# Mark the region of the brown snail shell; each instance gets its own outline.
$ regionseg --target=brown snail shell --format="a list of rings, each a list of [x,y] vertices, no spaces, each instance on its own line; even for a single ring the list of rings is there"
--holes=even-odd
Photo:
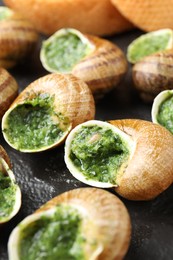
[[[1,7],[0,12],[7,11],[9,12],[9,15],[0,21],[0,66],[6,68],[11,68],[13,67],[20,61],[30,54],[34,49],[38,41],[38,34],[32,24],[19,14],[14,12],[10,9],[6,7]]]
[[[122,196],[134,200],[148,200],[153,198],[157,196],[171,185],[173,181],[173,163],[172,159],[173,149],[173,137],[165,128],[161,126],[148,121],[131,119],[124,120],[114,120],[109,122],[120,129],[130,136],[134,140],[136,147],[133,155],[130,161],[126,170],[122,176],[117,176],[118,187],[116,188],[116,192]]]
[[[10,196],[14,195],[13,201],[10,201],[10,198],[6,198],[8,197],[4,196],[4,202],[5,204],[6,202],[5,200],[8,199],[8,205],[7,209],[8,211],[8,207],[12,207],[11,211],[7,212],[2,208],[1,207],[3,206],[0,206],[0,224],[6,223],[7,222],[13,218],[18,212],[21,206],[21,191],[19,187],[16,183],[15,177],[12,171],[12,168],[10,160],[6,152],[2,146],[0,146],[0,173],[10,178],[10,185],[16,188],[15,189],[12,195],[11,193]],[[4,193],[9,187],[11,186],[8,186],[4,188]],[[2,187],[1,194],[3,190],[3,185]]]
[[[91,51],[83,58],[78,62],[73,67],[70,72],[74,75],[82,79],[90,88],[93,94],[96,99],[103,98],[104,94],[110,91],[118,85],[124,76],[127,71],[127,61],[125,56],[121,49],[117,46],[109,41],[95,36],[84,34],[74,29],[69,28],[67,29],[62,29],[58,31],[46,41],[50,41],[52,38],[52,41],[56,40],[56,37],[70,33],[78,36],[82,42],[86,42],[91,48]],[[52,68],[48,65],[46,61],[46,57],[44,51],[44,43],[40,55],[41,61],[45,69],[51,72],[59,71]]]
[[[173,149],[173,137],[171,133],[161,126],[148,121],[136,119],[126,119],[122,120],[113,120],[109,121],[111,126],[110,129],[115,126],[115,133],[119,134],[124,141],[126,140],[130,154],[126,160],[117,171],[115,177],[115,183],[113,183],[98,181],[90,177],[85,177],[83,173],[75,166],[70,157],[70,144],[74,139],[76,128],[78,132],[79,127],[86,123],[82,124],[73,129],[66,140],[65,151],[65,161],[68,168],[74,177],[87,184],[92,186],[105,188],[114,187],[116,192],[120,195],[130,200],[149,200],[154,198],[169,187],[173,181],[173,163],[172,159]],[[90,123],[101,126],[102,125],[96,121],[98,120],[94,120]],[[102,122],[103,126],[104,128],[104,122]],[[86,124],[89,124],[89,120]],[[84,165],[83,161],[82,165]]]
[[[84,248],[85,259],[92,259],[115,260],[122,259],[125,255],[129,247],[131,232],[131,227],[130,218],[127,209],[118,197],[104,190],[93,188],[78,188],[64,193],[52,199],[33,214],[27,217],[21,222],[23,226],[33,221],[48,212],[56,206],[65,204],[76,208],[82,216],[82,231],[86,240]],[[10,236],[8,245],[9,259],[19,259],[17,249],[18,245],[20,242],[20,228],[18,225],[12,232]],[[93,249],[90,242],[94,239],[97,248]]]
[[[84,82],[73,75],[67,74],[52,73],[36,80],[23,90],[20,94],[14,101],[10,107],[6,112],[3,117],[2,122],[2,129],[4,137],[8,144],[14,148],[24,152],[36,152],[46,150],[54,147],[62,143],[65,139],[71,129],[72,128],[81,123],[91,119],[95,116],[95,106],[93,97],[91,92],[87,85]],[[29,101],[29,102],[41,95],[48,95],[54,98],[51,105],[53,109],[55,115],[63,115],[62,119],[58,119],[60,123],[63,130],[63,136],[54,143],[45,147],[44,145],[37,149],[24,149],[19,148],[17,143],[13,144],[9,140],[7,135],[5,129],[8,129],[8,116],[13,110],[19,106],[24,105]]]
[[[5,69],[1,68],[0,69],[0,119],[1,121],[2,117],[13,101],[17,96],[19,87],[16,81]]]
[[[132,73],[134,84],[136,88],[139,92],[141,97],[144,101],[151,102],[152,102],[155,97],[162,91],[168,89],[173,89],[173,79],[172,75],[173,71],[173,50],[171,49],[170,49],[153,54],[146,57],[139,62],[138,62],[134,65]]]

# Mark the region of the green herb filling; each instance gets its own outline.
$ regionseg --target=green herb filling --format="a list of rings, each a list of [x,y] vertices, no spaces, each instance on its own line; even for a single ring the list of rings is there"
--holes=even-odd
[[[28,260],[55,260],[59,259],[66,260],[84,260],[83,246],[85,242],[84,238],[81,234],[81,226],[82,220],[78,211],[72,207],[63,205],[58,205],[55,212],[52,216],[43,216],[39,219],[33,222],[26,226],[20,226],[20,237],[19,254],[21,260],[27,259]]]
[[[143,58],[147,56],[162,50],[166,50],[165,49],[170,38],[170,33],[166,33],[163,35],[154,35],[143,38],[140,39],[133,42],[129,50],[128,57],[129,55],[129,60],[134,60],[132,61],[137,62],[139,61]]]
[[[64,131],[66,131],[69,125],[69,120],[60,114],[56,114],[53,110],[53,105],[54,98],[46,94],[41,94],[35,98],[27,101],[23,104],[18,106],[14,109],[12,111],[8,116],[7,121],[7,126],[4,130],[11,144],[15,145],[19,149],[37,149],[48,146],[53,144],[60,139],[63,135]]]
[[[9,176],[4,174],[1,171],[0,174],[0,221],[6,219],[12,212],[14,207],[15,201],[15,197],[17,186],[17,185],[12,182]]]
[[[158,111],[157,119],[158,123],[165,127],[166,128],[173,134],[173,97],[171,94],[171,96],[167,98],[167,99],[162,102],[159,108],[159,113]]]
[[[50,40],[45,41],[43,44],[44,53],[47,65],[54,71],[63,72],[70,72],[74,65],[75,65],[89,53],[90,53],[91,49],[89,45],[85,43],[82,42],[80,38],[76,35],[72,33],[68,32],[69,33],[61,36],[56,36]]]
[[[114,133],[111,129],[105,129],[98,126],[83,126],[76,134],[71,144],[70,150],[71,150],[70,154],[70,158],[74,164],[83,174],[87,179],[92,179],[101,182],[108,182],[116,185],[116,175],[122,164],[124,162],[128,159],[129,151],[127,147],[124,142],[119,135]]]

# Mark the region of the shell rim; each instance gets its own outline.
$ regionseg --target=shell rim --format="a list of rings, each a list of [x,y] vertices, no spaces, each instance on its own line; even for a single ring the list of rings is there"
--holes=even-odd
[[[63,142],[71,130],[72,128],[72,122],[69,121],[69,125],[68,127],[61,138],[57,140],[58,141],[48,146],[44,146],[38,149],[37,148],[33,149],[19,149],[17,145],[13,144],[8,140],[8,136],[4,131],[4,130],[6,127],[8,128],[7,120],[8,116],[14,108],[15,109],[18,105],[22,105],[25,103],[19,103],[21,104],[16,104],[12,107],[7,110],[3,116],[2,119],[1,125],[3,136],[6,142],[13,148],[21,152],[30,153],[32,153],[41,152],[55,147],[62,142]]]
[[[8,216],[1,220],[0,219],[0,224],[5,223],[12,219],[18,212],[21,206],[21,196],[22,198],[21,190],[19,186],[15,181],[15,177],[12,171],[9,167],[5,160],[1,157],[0,159],[0,163],[2,163],[2,164],[5,169],[7,173],[10,178],[11,182],[16,185],[15,200],[15,204],[14,202],[13,208],[11,212]]]
[[[134,64],[140,62],[143,58],[147,57],[146,56],[141,59],[137,61],[134,61],[131,57],[130,53],[132,52],[130,51],[134,49],[134,44],[139,41],[139,42],[143,41],[143,39],[156,35],[162,34],[164,32],[168,32],[170,34],[170,38],[167,43],[164,50],[171,49],[173,46],[173,30],[169,28],[163,28],[165,29],[161,29],[153,31],[143,34],[142,35],[138,37],[129,44],[127,48],[127,60],[132,64]],[[147,56],[149,56],[148,54]]]
[[[74,166],[69,157],[70,151],[70,145],[73,138],[75,134],[82,126],[93,125],[98,125],[102,126],[106,128],[112,129],[114,133],[119,134],[119,135],[125,142],[130,152],[128,161],[132,157],[135,149],[135,146],[133,141],[130,136],[129,136],[118,128],[107,122],[98,120],[90,120],[81,124],[80,124],[73,129],[68,136],[65,142],[65,151],[64,160],[67,167],[69,171],[75,178],[84,183],[91,186],[99,188],[104,188],[119,187],[117,186],[119,185],[106,182],[95,181],[95,180],[85,178],[83,174]]]
[[[157,117],[159,111],[159,107],[163,101],[167,99],[168,97],[173,96],[173,90],[165,90],[161,92],[154,98],[154,100],[152,105],[151,114],[152,122],[157,124],[162,125],[158,122]]]
[[[62,37],[60,36],[65,35],[69,32],[73,33],[73,34],[78,36],[82,42],[86,44],[91,48],[91,52],[93,52],[95,48],[95,45],[82,33],[78,30],[73,28],[63,28],[57,31],[47,39],[48,40],[43,41],[43,43],[41,47],[40,54],[40,59],[43,66],[46,70],[52,73],[57,72],[59,71],[56,69],[52,69],[51,66],[48,65],[47,60],[45,53],[44,44],[47,43],[54,41],[57,37]],[[70,72],[63,71],[64,74],[69,74]],[[76,67],[76,64],[75,65]]]

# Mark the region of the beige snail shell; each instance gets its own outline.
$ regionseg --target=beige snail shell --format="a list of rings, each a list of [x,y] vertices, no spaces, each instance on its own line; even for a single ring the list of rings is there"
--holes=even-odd
[[[132,71],[132,74],[135,88],[138,90],[141,97],[144,101],[148,102],[152,102],[153,100],[161,91],[173,89],[173,80],[172,76],[173,70],[173,50],[171,49],[169,50],[161,51],[157,53],[148,56],[144,58],[140,61],[135,64]]]
[[[9,259],[15,260],[20,259],[18,250],[20,243],[20,227],[24,227],[27,231],[27,227],[41,217],[50,214],[50,211],[58,206],[67,205],[77,210],[82,219],[81,230],[85,241],[83,247],[84,255],[84,259],[89,259],[94,260],[98,259],[109,260],[115,260],[122,259],[127,252],[129,246],[131,235],[131,221],[127,210],[124,204],[119,198],[107,191],[95,188],[79,188],[73,190],[67,191],[52,199],[44,205],[33,214],[24,219],[12,232],[9,239],[8,245]]]
[[[8,73],[8,71],[2,68],[0,68],[0,119],[1,121],[2,117],[9,107],[13,101],[17,96],[19,87],[16,81],[10,73]]]
[[[48,56],[46,52],[46,48],[49,49],[50,47],[50,43],[55,43],[60,36],[76,35],[82,43],[86,44],[90,50],[80,59],[70,68],[70,73],[71,73],[85,81],[90,88],[93,94],[96,99],[103,98],[104,94],[108,92],[117,86],[123,78],[127,70],[127,61],[123,52],[118,46],[107,40],[91,35],[84,34],[77,30],[70,28],[66,29],[62,29],[58,31],[45,41],[43,43],[40,54],[40,57],[43,67],[50,72],[60,72],[58,68],[52,67],[48,61]],[[70,42],[66,42],[68,43],[70,49]],[[65,62],[68,61],[68,54],[67,58]]]
[[[3,116],[2,123],[2,129],[4,137],[8,144],[18,150],[25,152],[34,152],[43,151],[54,147],[62,143],[72,128],[81,123],[94,118],[95,114],[95,103],[91,92],[87,85],[81,80],[70,74],[65,75],[57,73],[49,74],[36,80],[23,90]],[[13,122],[17,129],[15,131],[12,125],[10,129],[10,124],[14,117],[12,114],[18,115],[21,125],[26,128],[23,134],[22,146],[19,144],[21,135],[22,127],[19,130],[17,122]],[[37,143],[36,147],[32,147],[31,141],[35,142],[35,139]],[[32,130],[33,134],[30,139],[27,142],[26,139],[31,133]],[[9,137],[13,131],[14,136],[12,140]],[[43,139],[40,133],[43,128]],[[34,116],[34,113],[41,113],[36,116]],[[25,115],[20,116],[20,113],[25,113]],[[54,139],[50,140],[53,133]],[[50,118],[52,121],[45,121]],[[45,128],[50,126],[54,128]],[[20,111],[24,108],[24,112]],[[60,130],[60,134],[56,132]],[[41,119],[46,117],[46,120]],[[19,131],[16,136],[16,131]],[[26,141],[28,146],[26,148]]]
[[[32,24],[19,14],[6,7],[2,6],[1,8],[0,6],[0,13],[5,13],[4,17],[5,18],[0,20],[0,66],[6,68],[11,68],[13,67],[27,56],[32,53],[38,41],[39,36],[34,27]]]
[[[1,192],[1,198],[3,198],[3,201],[1,201],[0,206],[0,224],[6,223],[7,222],[11,220],[18,212],[21,206],[21,191],[19,186],[17,185],[14,174],[12,171],[12,168],[10,160],[6,152],[2,146],[0,146],[0,176],[1,174],[0,183],[1,189],[0,194]]]
[[[68,168],[74,177],[87,184],[92,186],[104,188],[114,188],[118,194],[130,200],[149,200],[154,198],[169,187],[173,181],[173,163],[172,159],[173,149],[173,136],[163,127],[148,121],[136,119],[126,119],[122,120],[115,120],[109,121],[109,124],[105,122],[100,122],[96,120],[92,120],[78,126],[72,130],[66,140],[65,151],[65,161]],[[77,133],[82,129],[84,125],[89,127],[96,126],[102,127],[102,129],[112,129],[112,131],[115,135],[115,137],[120,136],[122,141],[128,149],[128,155],[121,163],[118,169],[116,167],[116,161],[112,161],[112,152],[109,159],[107,152],[104,158],[101,157],[101,153],[106,152],[100,144],[100,139],[103,144],[105,139],[98,138],[98,141],[88,134],[88,145],[95,141],[94,151],[88,151],[85,149],[86,156],[84,159],[81,149],[80,152],[81,156],[74,157],[72,148],[71,147],[76,137],[76,146],[79,145],[78,137]],[[108,167],[112,162],[112,168],[106,170],[114,181],[108,182],[110,181],[105,182],[95,177],[96,173],[100,177],[97,172],[97,168],[102,167],[101,161],[106,158],[110,160],[106,160]],[[86,171],[83,172],[83,168],[91,153],[92,155],[91,165],[93,164],[94,152],[97,153],[98,159],[100,156],[99,164],[96,169],[94,174],[92,166],[90,176],[86,175]],[[124,151],[121,147],[121,150],[113,151],[115,154],[113,158],[118,158],[118,154],[122,154]],[[80,157],[82,158],[82,170],[76,162],[76,158]],[[114,148],[117,142],[117,137],[114,142]],[[98,132],[94,131],[94,138]],[[97,135],[103,135],[99,131]],[[91,132],[90,128],[88,128],[88,132]],[[103,172],[102,179],[104,176],[105,172]],[[98,152],[96,149],[98,146]]]

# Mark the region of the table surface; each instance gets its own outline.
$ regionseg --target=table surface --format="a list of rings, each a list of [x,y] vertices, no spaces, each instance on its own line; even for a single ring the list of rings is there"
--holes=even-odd
[[[22,206],[19,212],[11,221],[0,227],[0,260],[4,260],[8,259],[7,252],[7,244],[10,232],[23,218],[32,213],[39,207],[47,201],[61,193],[79,187],[87,186],[77,180],[70,174],[65,165],[64,160],[64,145],[53,150],[35,154],[28,154],[22,153],[11,148],[4,140],[0,131],[0,143],[6,150],[10,158],[13,165],[13,170],[22,192]],[[147,202],[139,202],[131,201],[121,198],[128,210],[132,221],[132,237],[130,246],[127,254],[124,260],[151,260],[169,260],[173,259],[173,188],[172,186],[155,199]],[[105,96],[101,101],[96,104],[96,119],[101,120],[120,119],[131,118],[142,119],[151,121],[151,104],[146,104],[139,98],[138,94],[134,88],[131,76],[131,66],[129,65],[128,73],[118,87]],[[39,59],[39,46],[28,61],[9,71],[16,79],[20,87],[20,92],[30,83],[34,80],[44,75],[48,74],[43,68]],[[127,47],[130,42],[143,32],[137,30],[132,31],[106,38],[115,43],[126,53]],[[3,1],[0,1],[1,6]],[[111,190],[115,195],[116,193]]]

